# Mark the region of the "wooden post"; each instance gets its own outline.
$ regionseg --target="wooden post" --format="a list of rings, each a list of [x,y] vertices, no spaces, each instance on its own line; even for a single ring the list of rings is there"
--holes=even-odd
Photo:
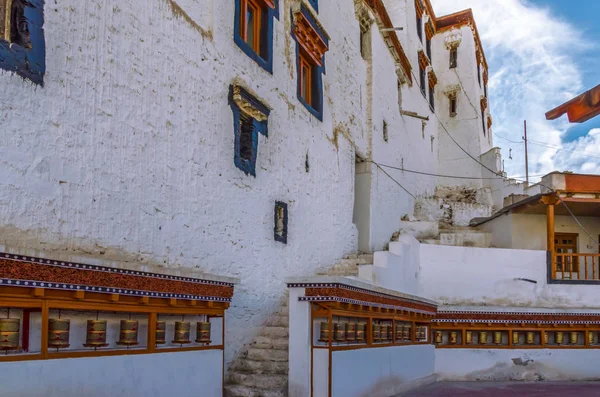
[[[555,249],[555,206],[553,203],[547,205],[547,249],[550,253],[552,274],[552,279],[556,279],[556,272]]]

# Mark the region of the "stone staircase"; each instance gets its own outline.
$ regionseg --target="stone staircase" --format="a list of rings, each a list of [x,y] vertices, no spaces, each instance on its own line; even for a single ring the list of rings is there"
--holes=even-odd
[[[391,240],[397,240],[398,235],[411,235],[422,243],[429,244],[474,247],[490,247],[491,235],[469,226],[471,219],[491,216],[493,211],[493,203],[490,189],[438,188],[434,196],[418,200],[415,204],[414,216],[405,218],[401,221],[398,233]]]
[[[225,387],[225,397],[287,397],[288,365],[289,328],[289,310],[286,290],[286,296],[280,307],[265,323],[259,333],[250,344],[245,347],[242,354],[238,356],[230,368]],[[331,268],[321,271],[316,275],[343,276],[358,276],[359,265],[373,264],[373,254],[353,254],[343,259]]]

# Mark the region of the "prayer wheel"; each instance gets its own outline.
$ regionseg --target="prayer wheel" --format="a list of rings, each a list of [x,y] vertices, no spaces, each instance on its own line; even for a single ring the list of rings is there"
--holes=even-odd
[[[156,344],[165,344],[166,342],[166,322],[164,321],[156,321]]]
[[[388,340],[389,330],[389,326],[387,325],[381,325],[381,339],[382,341],[386,341]]]
[[[457,332],[453,331],[451,331],[449,337],[449,343],[454,345],[455,344],[457,343]]]
[[[93,347],[95,348],[108,346],[106,333],[107,326],[107,322],[104,320],[87,320],[87,330],[85,347]]]
[[[495,332],[494,333],[494,344],[498,345],[502,344],[502,332],[498,331],[497,331]]]
[[[373,332],[373,342],[380,342],[381,340],[381,326],[378,324],[373,324],[372,330]]]
[[[186,344],[191,343],[190,336],[190,330],[191,326],[190,322],[178,321],[176,323],[175,321],[174,339],[171,343],[180,344]]]
[[[395,338],[398,342],[399,341],[403,340],[403,326],[399,324],[396,324],[395,334]]]
[[[564,343],[564,333],[561,331],[557,331],[555,334],[555,340],[558,345],[560,345]]]
[[[512,341],[513,345],[518,345],[520,344],[519,337],[520,335],[518,331],[513,331],[512,336]]]
[[[578,332],[574,331],[572,332],[570,332],[570,343],[573,344],[577,344],[579,339],[579,335]]]
[[[335,339],[336,342],[342,342],[346,340],[345,327],[346,329],[346,323],[334,323]]]
[[[16,318],[4,318],[0,320],[0,350],[18,350],[19,346],[20,319]]]
[[[549,342],[549,333],[546,331],[543,332],[544,344],[548,344]]]
[[[211,342],[211,323],[209,322],[197,322],[196,334],[196,338],[195,342],[197,343],[206,344],[210,344]]]
[[[327,322],[320,322],[320,334],[319,341],[322,342],[328,342],[330,337],[329,323]]]
[[[479,334],[479,344],[487,344],[487,332],[485,331],[480,331]]]
[[[359,342],[364,342],[365,340],[365,334],[366,324],[362,323],[358,323],[356,327],[356,340]]]
[[[534,344],[534,332],[530,331],[526,333],[526,343],[529,344]]]
[[[116,343],[119,345],[131,346],[139,344],[138,339],[138,331],[139,325],[138,321],[128,320],[121,320],[120,325],[120,334],[119,341]]]
[[[427,338],[427,327],[420,327],[419,338],[421,340],[426,340]]]
[[[466,331],[466,344],[472,344],[473,342],[473,332],[471,331]]]
[[[442,331],[435,331],[435,343],[437,344],[441,344],[443,340],[442,337],[443,339]]]
[[[70,346],[69,342],[70,332],[70,320],[66,319],[49,319],[48,330],[48,347],[57,349],[62,348],[66,348]]]
[[[411,327],[409,326],[403,326],[402,329],[403,336],[403,340],[408,341],[412,340],[411,339]]]
[[[594,345],[594,333],[590,331],[588,331],[588,344],[592,345],[593,343]]]
[[[352,322],[348,322],[345,329],[346,333],[346,341],[353,342],[357,341],[356,340],[356,323]]]
[[[391,342],[394,340],[394,330],[393,325],[389,325],[388,328],[388,334],[387,340]]]

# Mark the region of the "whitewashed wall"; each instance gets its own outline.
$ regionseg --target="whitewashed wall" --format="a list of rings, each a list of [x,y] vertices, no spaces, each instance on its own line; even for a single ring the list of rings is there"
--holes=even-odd
[[[600,290],[594,285],[560,285],[547,283],[546,251],[442,246],[421,244],[421,265],[420,280],[423,286],[424,296],[437,302],[442,305],[482,306],[508,306],[540,308],[600,308]],[[534,280],[535,284],[522,279]]]
[[[0,371],[3,375],[2,390],[2,397],[79,397],[83,396],[96,397],[110,397],[174,395],[184,397],[201,395],[208,397],[221,397],[222,393],[223,352],[219,350],[206,350],[206,351],[106,357],[0,363]]]
[[[233,43],[234,1],[184,0],[177,6],[170,0],[150,0],[124,6],[116,0],[65,1],[45,3],[46,71],[44,88],[37,87],[8,72],[0,70],[0,159],[0,244],[16,252],[44,252],[45,256],[139,268],[184,268],[241,278],[233,305],[227,316],[227,363],[252,338],[266,317],[277,307],[284,290],[283,277],[309,275],[357,249],[357,230],[353,223],[355,153],[370,154],[380,163],[428,171],[437,170],[436,156],[443,153],[434,118],[426,123],[399,115],[396,77],[391,57],[375,27],[374,40],[373,126],[366,125],[366,68],[359,49],[360,31],[352,0],[320,1],[319,19],[331,38],[325,61],[323,122],[316,120],[297,100],[295,43],[291,37],[290,6],[297,1],[280,0],[280,20],[275,20],[273,75],[265,72]],[[233,117],[227,101],[228,87],[233,81],[247,86],[273,108],[269,121],[269,138],[259,135],[257,178],[247,176],[233,165]],[[401,216],[412,213],[413,200],[380,171],[373,171],[369,210],[370,248],[381,249],[397,228]],[[391,17],[406,29],[399,36],[414,69],[418,70],[414,3],[407,0],[396,5],[389,1]],[[273,207],[276,199],[289,203],[288,245],[273,241]],[[431,194],[436,183],[429,179],[388,171],[415,196]],[[403,109],[427,114],[429,105],[421,95],[417,78],[412,87],[403,87]],[[383,118],[388,122],[390,141],[384,144],[380,133]],[[311,171],[304,169],[307,152]]]

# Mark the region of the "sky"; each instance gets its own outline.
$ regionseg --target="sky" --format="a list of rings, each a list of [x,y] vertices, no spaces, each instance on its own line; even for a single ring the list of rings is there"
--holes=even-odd
[[[469,8],[473,11],[489,66],[489,98],[493,121],[494,145],[501,148],[506,172],[511,176],[525,176],[525,160],[523,138],[523,121],[527,120],[529,147],[529,175],[541,175],[554,171],[567,171],[600,174],[600,116],[582,124],[569,124],[566,115],[556,121],[547,121],[544,116],[546,112],[583,92],[600,84],[600,0],[431,0],[436,15],[440,16]]]

